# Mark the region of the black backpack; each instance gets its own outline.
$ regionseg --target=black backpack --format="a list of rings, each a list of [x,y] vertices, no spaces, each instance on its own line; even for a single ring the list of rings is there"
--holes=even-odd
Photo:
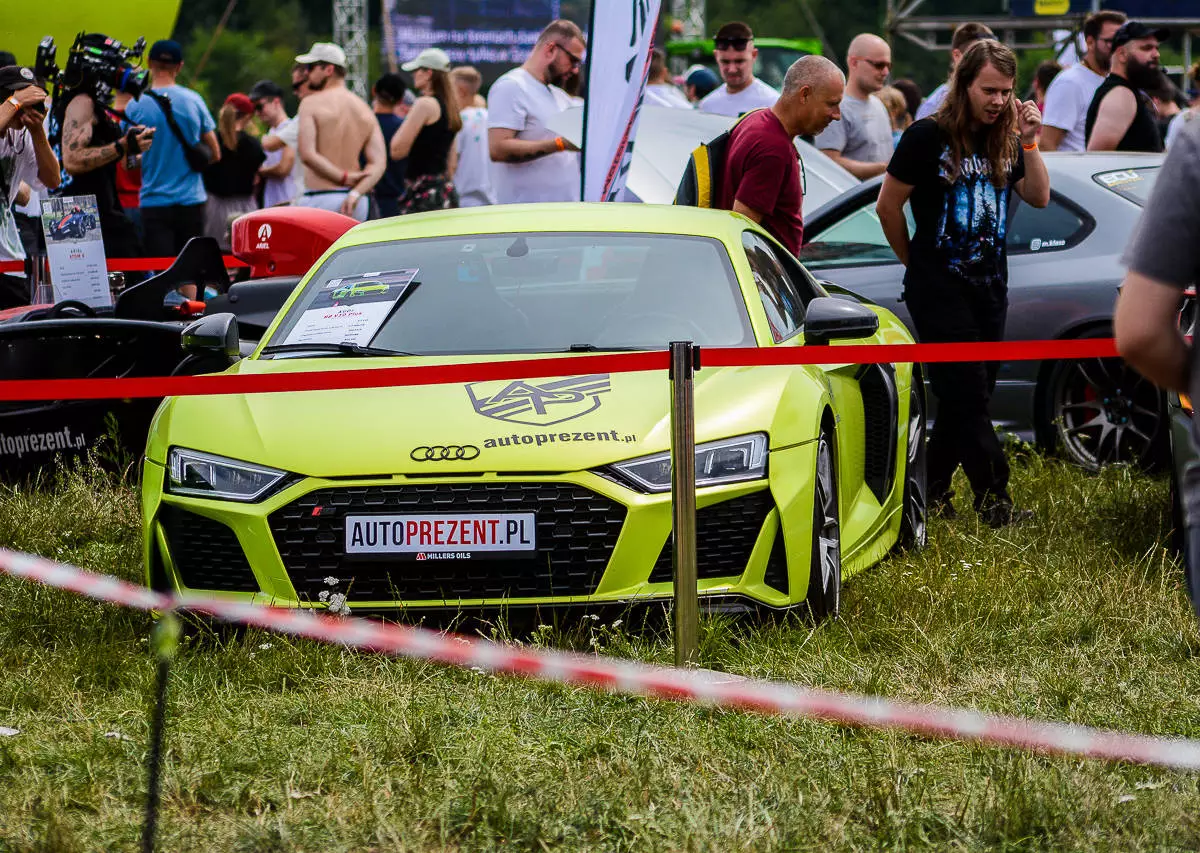
[[[702,143],[693,150],[676,193],[674,204],[707,208],[714,207],[715,195],[721,186],[725,162],[732,131],[747,117],[759,110],[753,110],[744,114],[727,130],[708,142]]]

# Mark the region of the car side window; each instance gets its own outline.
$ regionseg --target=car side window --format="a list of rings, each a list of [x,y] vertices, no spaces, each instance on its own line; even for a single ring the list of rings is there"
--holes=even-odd
[[[785,271],[768,242],[753,232],[745,231],[742,236],[743,244],[769,324],[775,342],[781,342],[797,334],[803,325],[805,300]]]
[[[827,228],[801,249],[800,259],[808,269],[866,265],[893,264],[898,262],[875,212],[872,198],[868,204],[854,210]],[[909,205],[904,208],[910,236],[916,230]]]
[[[1087,214],[1075,208],[1059,196],[1053,194],[1046,208],[1035,208],[1017,198],[1009,223],[1006,241],[1008,253],[1014,255],[1063,250],[1076,244],[1089,233],[1094,224]]]

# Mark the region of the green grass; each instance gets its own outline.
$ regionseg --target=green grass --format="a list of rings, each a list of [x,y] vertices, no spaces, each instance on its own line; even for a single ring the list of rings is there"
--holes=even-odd
[[[229,637],[193,636],[184,646],[173,672],[160,846],[162,850],[305,851],[380,850],[947,850],[1195,849],[1200,846],[1200,775],[1064,758],[602,694],[396,660],[250,632]],[[703,665],[753,676],[1155,734],[1200,737],[1200,638],[1183,590],[1181,572],[1166,550],[1166,483],[1119,469],[1088,477],[1056,461],[1028,455],[1015,466],[1016,497],[1038,511],[1034,523],[1000,533],[979,527],[971,516],[933,523],[930,547],[920,554],[895,557],[847,584],[841,619],[813,630],[798,618],[765,625],[713,617],[702,624]],[[0,739],[0,851],[137,849],[145,787],[143,765],[154,668],[147,644],[151,618],[5,578],[0,581],[0,723],[21,733]],[[99,475],[78,474],[36,490],[0,490],[0,543],[132,579],[140,577],[136,495]],[[625,634],[624,626],[587,622],[568,630],[538,630],[530,642],[670,662],[669,636]]]

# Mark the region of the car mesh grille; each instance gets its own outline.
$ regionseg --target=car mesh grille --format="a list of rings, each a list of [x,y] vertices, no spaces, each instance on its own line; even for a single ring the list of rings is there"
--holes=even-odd
[[[894,382],[889,367],[874,365],[867,370],[860,380],[860,387],[863,403],[865,440],[864,455],[864,481],[881,504],[886,499],[892,488],[895,469],[895,440],[898,414],[895,398]]]
[[[191,589],[238,592],[258,592],[260,588],[234,531],[223,523],[170,505],[163,505],[158,516],[165,534],[173,563],[183,585]]]
[[[697,535],[697,579],[709,579],[741,575],[745,569],[756,541],[773,503],[769,490],[764,489],[747,495],[711,505],[697,511],[696,521]],[[649,578],[650,582],[670,582],[673,578],[672,555],[673,538],[669,535]]]
[[[785,594],[789,593],[790,589],[786,553],[782,528],[776,534],[764,575],[764,583],[769,586]]]
[[[554,483],[445,483],[392,486],[319,488],[270,515],[270,526],[278,551],[301,600],[316,600],[321,592],[344,592],[350,601],[413,601],[581,596],[593,594],[608,563],[626,517],[626,507],[580,486]],[[435,513],[440,512],[535,512],[537,549],[532,557],[487,559],[415,561],[412,557],[348,557],[344,554],[345,516],[361,514]],[[326,585],[325,577],[337,578],[337,586]]]

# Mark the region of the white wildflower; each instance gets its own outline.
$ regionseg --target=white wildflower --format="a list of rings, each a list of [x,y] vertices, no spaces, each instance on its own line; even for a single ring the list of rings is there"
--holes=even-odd
[[[329,596],[328,603],[329,612],[335,615],[349,615],[351,611],[346,602],[346,595],[339,593],[335,593]]]
[[[104,733],[104,737],[108,739],[114,739],[123,742],[132,742],[132,738],[118,731],[109,731]]]
[[[319,601],[324,602],[328,602],[330,594],[328,590],[324,590],[318,593],[318,597]]]
[[[617,618],[612,624],[612,628],[617,629],[623,624],[623,620]]]
[[[268,650],[272,648],[272,643],[266,642],[259,645],[258,648],[261,650]]]
[[[341,582],[338,578],[332,576],[328,576],[324,578],[324,584],[331,586],[335,586]]]
[[[588,614],[587,618],[588,618],[593,621],[598,621],[600,617],[596,614]]]

